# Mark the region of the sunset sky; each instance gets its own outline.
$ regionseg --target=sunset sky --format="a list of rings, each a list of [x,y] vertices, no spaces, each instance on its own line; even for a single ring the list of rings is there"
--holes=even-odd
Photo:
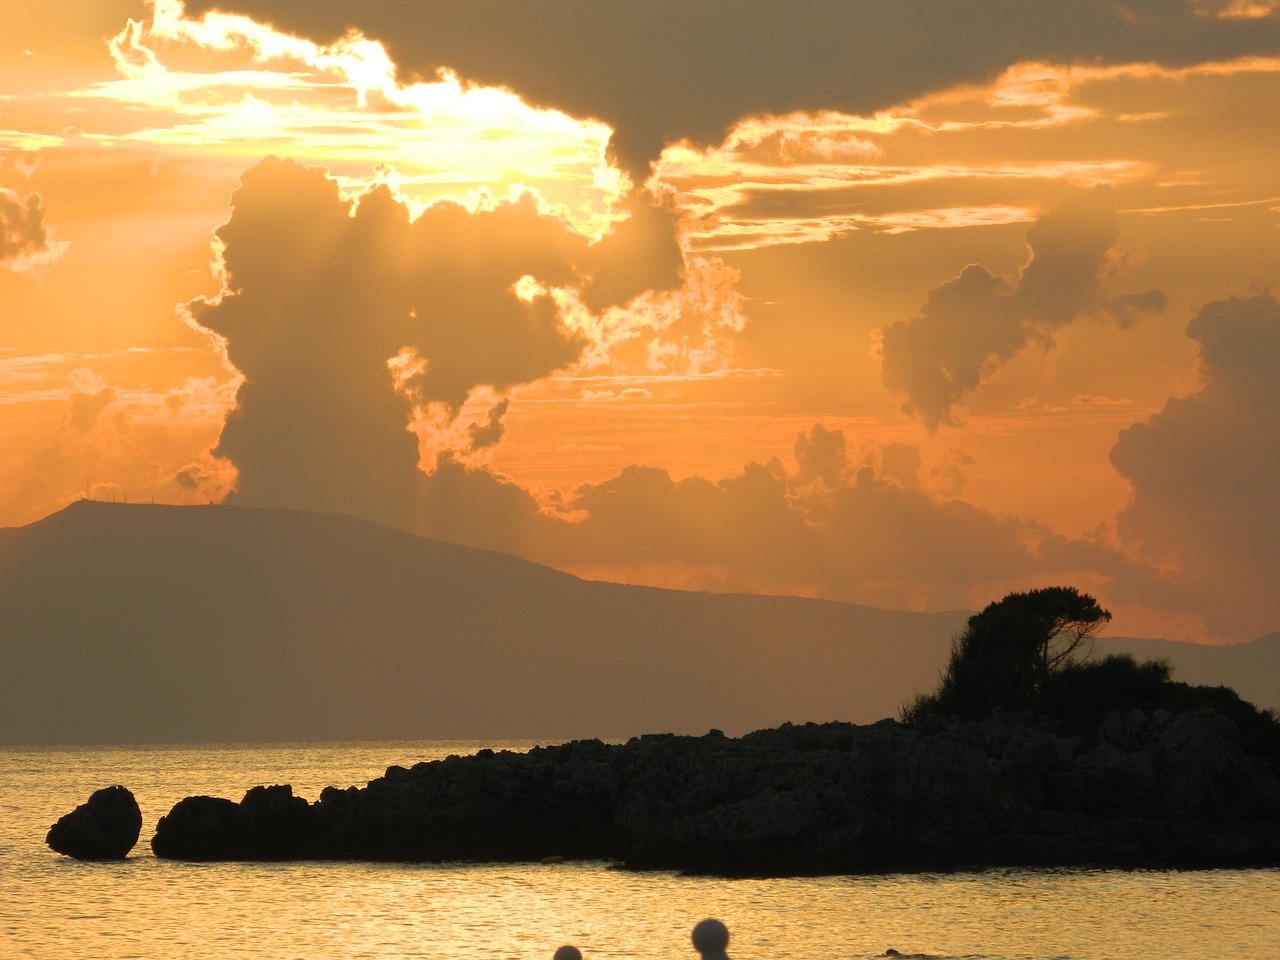
[[[1280,626],[1280,0],[796,0],[225,0],[52,0],[8,10],[0,40],[0,525],[27,525],[79,497],[294,507],[352,514],[442,539],[505,551],[589,577],[694,589],[800,594],[916,611],[978,607],[1012,590],[1065,582],[1093,593],[1116,614],[1110,633],[1213,642],[1251,640]]]

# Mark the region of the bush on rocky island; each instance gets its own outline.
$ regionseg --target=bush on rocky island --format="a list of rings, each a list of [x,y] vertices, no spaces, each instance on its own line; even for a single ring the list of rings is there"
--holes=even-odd
[[[1280,773],[1280,723],[1273,712],[1260,710],[1227,687],[1194,686],[1174,680],[1168,661],[1138,661],[1125,653],[1091,661],[1091,639],[1112,616],[1094,598],[1071,587],[1054,587],[1009,595],[969,619],[967,629],[953,641],[951,655],[936,692],[919,696],[900,711],[903,722],[917,726],[956,719],[978,721],[1002,712],[1021,712],[1052,721],[1053,729],[1064,736],[1079,735],[1095,746],[1102,726],[1110,712],[1163,711],[1176,715],[1205,710],[1212,710],[1234,722],[1246,752],[1261,757]]]

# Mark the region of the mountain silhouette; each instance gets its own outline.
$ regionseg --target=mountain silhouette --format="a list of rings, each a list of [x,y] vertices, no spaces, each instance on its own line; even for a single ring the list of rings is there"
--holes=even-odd
[[[588,581],[507,555],[433,541],[348,517],[277,509],[113,504],[85,500],[25,527],[0,529],[0,744],[35,744],[620,737],[656,732],[703,733],[714,727],[732,735],[785,722],[872,721],[891,716],[916,692],[932,689],[966,612],[911,613],[805,598],[697,593]],[[1168,656],[1187,682],[1227,682],[1199,677],[1239,669],[1241,695],[1271,706],[1280,669],[1280,635],[1234,650],[1155,642],[1148,656]],[[1182,671],[1181,653],[1190,655],[1200,675]]]
[[[7,652],[0,680],[0,743],[281,741],[351,739],[621,737],[650,732],[741,732],[790,720],[876,719],[893,714],[925,662],[939,662],[963,613],[909,614],[808,599],[692,593],[588,581],[510,556],[433,541],[343,516],[222,506],[157,506],[80,501],[30,526],[0,530],[0,626]]]

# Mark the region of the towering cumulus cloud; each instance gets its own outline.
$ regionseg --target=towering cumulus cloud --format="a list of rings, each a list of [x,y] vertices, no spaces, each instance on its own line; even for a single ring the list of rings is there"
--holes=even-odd
[[[944,87],[984,81],[1018,61],[1148,61],[1172,65],[1273,51],[1280,40],[1280,22],[1219,16],[1220,10],[1182,0],[1075,0],[1069,4],[1019,0],[791,0],[627,0],[623,3],[591,0],[380,0],[376,4],[343,0],[192,0],[187,7],[193,14],[215,7],[243,12],[297,34],[333,41],[353,28],[384,43],[396,64],[427,77],[445,67],[472,81],[514,89],[527,100],[577,116],[601,118],[616,130],[610,148],[621,166],[640,182],[664,145],[684,139],[705,144],[718,142],[742,116],[830,108],[864,115]]]
[[[409,338],[408,313],[395,234],[409,227],[403,210],[378,193],[365,199],[352,217],[335,184],[320,171],[269,160],[248,171],[233,198],[233,216],[220,230],[227,292],[215,303],[197,301],[190,306],[196,321],[227,339],[229,357],[246,378],[239,395],[239,407],[225,426],[217,453],[233,460],[240,472],[238,496],[253,505],[301,507],[358,514],[403,526],[410,516],[416,457],[415,443],[405,429],[409,405],[392,390],[387,362]]]
[[[477,387],[501,394],[575,362],[588,341],[565,323],[560,304],[547,290],[571,287],[602,309],[649,289],[670,287],[681,280],[673,218],[636,200],[636,214],[595,246],[560,218],[542,213],[530,194],[472,211],[451,202],[435,203],[414,220],[386,187],[374,187],[351,204],[324,171],[270,158],[245,173],[232,201],[233,215],[219,230],[226,288],[219,298],[188,305],[197,323],[226,339],[229,359],[246,378],[216,453],[233,461],[241,473],[237,498],[246,503],[347,512],[406,528],[413,526],[421,476],[409,421],[449,426]],[[500,436],[506,403],[499,401],[475,429],[463,432],[473,449],[492,445]],[[640,243],[626,241],[638,229]]]
[[[1133,485],[1132,501],[1119,517],[1118,530],[1151,555],[1173,566],[1168,589],[1213,614],[1218,630],[1245,636],[1274,628],[1280,613],[1275,584],[1280,576],[1280,526],[1274,506],[1280,481],[1280,307],[1271,294],[1208,303],[1190,323],[1187,332],[1200,346],[1203,385],[1188,397],[1170,399],[1160,413],[1123,431],[1111,455],[1112,463]]]
[[[1136,310],[1163,308],[1164,294],[1155,290],[1135,295],[1109,296],[1103,287],[1109,252],[1120,235],[1108,188],[1099,187],[1075,197],[1034,224],[1026,235],[1030,256],[1017,278],[998,277],[979,264],[968,265],[959,275],[930,293],[918,317],[888,325],[881,332],[882,379],[886,387],[905,396],[904,410],[919,417],[929,428],[955,423],[955,409],[982,380],[1029,343],[1052,341],[1052,331],[1086,312],[1105,313],[1126,324]]]

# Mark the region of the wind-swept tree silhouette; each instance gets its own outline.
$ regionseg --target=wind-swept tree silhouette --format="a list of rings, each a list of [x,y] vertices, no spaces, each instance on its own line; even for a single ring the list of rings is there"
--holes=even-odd
[[[951,653],[937,692],[919,696],[901,712],[904,722],[915,722],[931,715],[947,715],[974,720],[999,712],[1024,710],[1040,697],[1052,675],[1085,658],[1091,650],[1090,640],[1112,616],[1095,598],[1072,587],[1049,587],[1022,593],[1012,593],[969,618],[966,630],[953,640]]]
[[[1093,597],[1070,587],[1053,587],[1008,595],[968,619],[967,629],[953,639],[950,657],[936,692],[919,695],[899,712],[903,723],[921,724],[940,717],[977,721],[997,713],[1030,713],[1050,720],[1060,735],[1078,735],[1093,741],[1109,713],[1162,710],[1174,715],[1209,709],[1233,721],[1246,751],[1260,756],[1280,772],[1280,718],[1275,711],[1259,709],[1226,686],[1192,685],[1172,680],[1170,663],[1163,660],[1138,661],[1123,653],[1090,660],[1093,637],[1112,617]]]

